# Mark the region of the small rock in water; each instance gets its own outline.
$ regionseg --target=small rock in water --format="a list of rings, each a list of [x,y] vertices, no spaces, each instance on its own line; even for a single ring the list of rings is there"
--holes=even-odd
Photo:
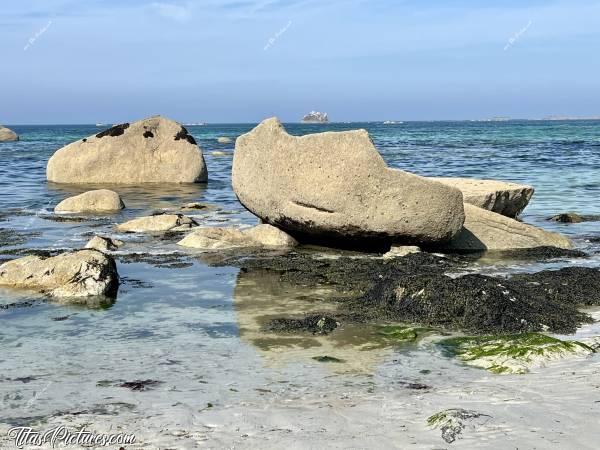
[[[124,232],[149,233],[156,232],[179,231],[184,231],[189,229],[198,225],[198,223],[192,219],[182,214],[159,214],[157,215],[137,218],[119,225],[116,227],[117,231]]]
[[[383,255],[383,258],[388,258],[403,257],[409,254],[414,253],[418,253],[422,250],[417,246],[398,246],[394,245],[388,252]]]
[[[289,248],[294,247],[299,244],[293,237],[271,225],[262,224],[251,228],[242,230],[233,227],[223,228],[217,227],[201,228],[189,234],[177,244],[182,246],[207,250],[226,250],[242,248],[258,248],[262,247],[281,248]]]
[[[85,297],[98,296],[114,297],[117,291],[119,280],[115,262],[113,258],[97,250],[79,250],[79,251],[64,253],[57,256],[46,258],[32,256],[16,259],[0,265],[0,285],[33,290],[55,297],[69,299],[68,302],[86,303]]]
[[[329,334],[341,324],[331,317],[320,315],[309,315],[302,319],[284,318],[278,318],[271,321],[265,326],[265,331],[274,332],[308,332],[314,334]]]
[[[428,425],[433,428],[439,428],[443,439],[448,443],[453,443],[462,433],[465,428],[469,427],[475,429],[486,424],[493,417],[475,411],[462,409],[447,409],[430,416],[427,420]]]
[[[54,211],[58,213],[87,213],[116,212],[123,209],[125,206],[120,197],[116,192],[105,189],[100,189],[86,192],[76,196],[70,197],[62,201],[55,207]]]
[[[183,210],[211,210],[220,209],[216,206],[211,204],[198,202],[192,202],[182,205],[181,208]]]
[[[107,237],[95,236],[86,244],[85,248],[94,249],[104,252],[109,251],[114,251],[125,244],[123,241],[116,239],[109,238]]]
[[[600,221],[600,215],[582,215],[572,212],[567,213],[562,213],[551,217],[547,220],[563,223],[580,223],[590,221]]]
[[[148,380],[137,380],[128,382],[124,382],[118,385],[118,387],[128,388],[133,391],[146,391],[163,383],[156,380],[146,379]]]
[[[314,360],[323,363],[342,363],[346,362],[344,360],[329,356],[325,355],[323,356],[316,356],[312,358]]]

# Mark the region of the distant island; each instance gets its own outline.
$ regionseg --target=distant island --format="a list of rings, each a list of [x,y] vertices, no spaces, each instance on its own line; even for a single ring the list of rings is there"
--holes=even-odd
[[[305,115],[302,119],[302,123],[328,123],[329,121],[328,114],[326,113],[311,111],[311,112]]]

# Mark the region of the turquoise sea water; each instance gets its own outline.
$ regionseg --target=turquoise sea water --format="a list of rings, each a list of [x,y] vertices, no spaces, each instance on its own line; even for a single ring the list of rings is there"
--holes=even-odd
[[[424,363],[434,369],[453,365],[430,348],[422,349],[398,367],[396,350],[382,345],[370,351],[359,350],[369,343],[369,331],[350,330],[339,339],[313,338],[296,345],[264,341],[257,330],[268,316],[309,311],[332,294],[326,289],[308,292],[298,286],[282,285],[265,273],[240,273],[232,267],[211,267],[204,256],[177,247],[173,241],[138,235],[116,235],[114,225],[133,217],[195,201],[211,203],[221,209],[191,214],[204,225],[256,224],[256,218],[242,208],[231,189],[230,178],[233,144],[217,144],[217,136],[236,137],[253,128],[254,124],[188,126],[203,150],[210,175],[207,185],[111,187],[122,195],[128,209],[110,217],[89,217],[80,222],[52,221],[54,205],[66,197],[90,188],[48,184],[45,179],[46,161],[57,149],[70,142],[98,132],[99,128],[87,125],[57,126],[11,126],[22,137],[18,143],[0,143],[0,230],[15,230],[21,239],[1,248],[0,262],[21,248],[57,249],[82,247],[93,234],[107,234],[126,240],[126,244],[116,255],[119,272],[123,279],[115,305],[103,310],[36,302],[30,307],[0,309],[0,424],[32,423],[38,420],[50,421],[74,411],[105,415],[114,408],[122,416],[146,417],[145,427],[160,429],[173,415],[187,417],[182,405],[197,413],[209,403],[218,408],[239,401],[253,401],[252,393],[286,387],[294,396],[302,392],[389,389],[400,378],[413,382],[439,384],[440,380],[421,372]],[[509,122],[409,122],[401,124],[363,123],[318,125],[288,124],[285,128],[293,134],[366,128],[388,165],[426,176],[457,176],[500,179],[533,185],[537,192],[523,216],[525,221],[570,235],[579,247],[593,252],[597,250],[590,238],[600,237],[600,222],[567,225],[548,222],[545,218],[559,212],[576,211],[582,214],[600,214],[600,121],[513,121]],[[119,380],[154,379],[163,382],[155,391],[132,393],[116,386]],[[29,293],[0,289],[0,306],[41,298]],[[177,256],[179,265],[130,256],[147,253]],[[324,355],[337,357],[347,363],[327,368],[311,358]],[[477,369],[462,370],[447,383],[477,377]],[[599,265],[595,256],[581,264]],[[213,150],[226,152],[225,156],[212,155]],[[522,265],[500,270],[523,270]],[[574,263],[566,260],[555,265]]]

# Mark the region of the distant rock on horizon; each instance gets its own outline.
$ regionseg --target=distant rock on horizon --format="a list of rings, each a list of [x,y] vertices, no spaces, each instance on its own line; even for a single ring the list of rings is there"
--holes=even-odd
[[[311,111],[311,112],[307,114],[302,118],[302,122],[305,123],[328,123],[329,121],[328,114],[326,113]]]

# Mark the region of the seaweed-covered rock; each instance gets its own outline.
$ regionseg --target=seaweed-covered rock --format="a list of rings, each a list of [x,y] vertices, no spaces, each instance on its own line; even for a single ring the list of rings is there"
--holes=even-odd
[[[157,232],[180,231],[185,231],[198,225],[193,219],[181,214],[161,214],[157,215],[137,218],[116,226],[117,231],[124,232],[147,233]]]
[[[431,180],[399,170],[389,169],[365,130],[320,133],[297,137],[288,134],[276,117],[264,121],[251,131],[237,138],[232,171],[233,188],[242,204],[266,223],[273,225],[305,240],[317,240],[329,246],[340,246],[351,241],[379,240],[396,241],[402,243],[432,243],[450,240],[461,228],[464,220],[462,195],[459,190]]]
[[[18,141],[19,140],[19,136],[12,130],[8,128],[1,125],[0,126],[0,142]]]
[[[427,423],[431,428],[437,428],[441,430],[441,437],[448,443],[452,443],[461,437],[463,431],[467,428],[471,428],[475,429],[484,425],[492,419],[491,416],[474,411],[460,408],[452,408],[436,413],[428,418]]]
[[[29,256],[10,261],[0,265],[0,285],[17,288],[35,290],[56,297],[65,298],[72,302],[78,302],[82,298],[93,296],[105,296],[112,297],[116,295],[119,281],[116,265],[113,258],[97,250],[79,250],[79,251],[64,253],[54,257],[44,258],[33,256]]]
[[[528,204],[534,193],[534,188],[530,186],[495,180],[485,180],[466,178],[432,178],[432,179],[456,188],[460,190],[463,194],[464,202],[505,216],[514,218],[519,215]]]
[[[50,159],[47,166],[47,180],[59,183],[104,183],[127,184],[154,183],[186,183],[203,182],[207,180],[207,171],[202,152],[194,139],[183,126],[176,122],[160,116],[155,116],[129,124],[125,123],[72,143],[58,150]]]
[[[544,230],[469,204],[464,204],[465,220],[462,230],[449,242],[437,247],[441,250],[455,252],[479,252],[489,250],[501,251],[525,248],[546,247],[571,248],[572,244],[569,239],[562,235]]]
[[[107,189],[99,189],[85,192],[79,195],[67,198],[59,203],[53,210],[58,213],[84,213],[89,212],[93,213],[110,212],[116,212],[123,209],[125,206],[118,193]]]
[[[270,225],[262,224],[251,228],[242,230],[232,227],[225,228],[217,227],[213,227],[201,228],[194,232],[189,234],[182,240],[178,244],[182,246],[206,250],[227,250],[239,248],[251,248],[266,247],[291,248],[297,246],[297,241],[286,233]]]
[[[529,372],[533,368],[543,367],[550,361],[571,357],[588,356],[594,352],[592,347],[577,341],[565,341],[539,333],[525,333],[514,335],[485,336],[467,337],[457,337],[443,340],[440,344],[450,355],[455,356],[469,365],[485,369],[494,373],[511,374],[521,374]]]

